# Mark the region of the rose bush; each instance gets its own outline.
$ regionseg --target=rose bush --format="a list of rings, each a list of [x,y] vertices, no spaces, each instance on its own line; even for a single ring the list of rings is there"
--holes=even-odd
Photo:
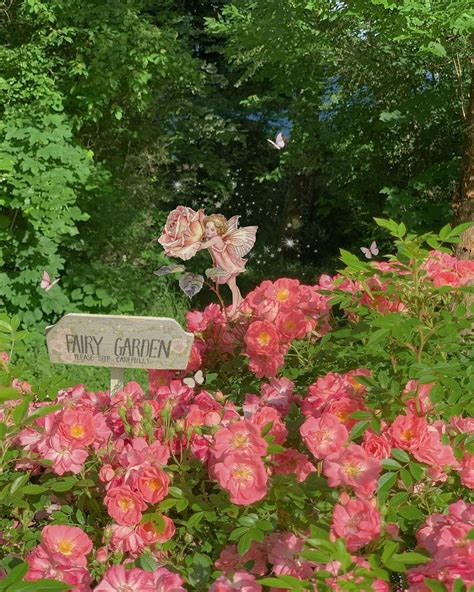
[[[334,277],[324,276],[314,285],[304,285],[290,278],[264,282],[245,298],[238,317],[229,321],[220,307],[213,304],[188,314],[188,327],[196,337],[187,371],[150,371],[148,389],[132,381],[116,393],[90,391],[83,385],[62,389],[53,398],[39,385],[25,383],[12,358],[18,336],[16,320],[0,318],[0,403],[0,460],[1,590],[170,591],[357,590],[427,592],[469,590],[474,584],[474,503],[470,503],[474,480],[474,435],[472,361],[466,293],[474,273],[473,263],[460,262],[443,250],[443,243],[455,242],[461,229],[444,228],[439,235],[407,236],[402,225],[381,221],[393,234],[398,254],[383,262],[366,263],[342,251],[345,268]],[[191,389],[182,379],[200,367],[205,374],[205,384]]]

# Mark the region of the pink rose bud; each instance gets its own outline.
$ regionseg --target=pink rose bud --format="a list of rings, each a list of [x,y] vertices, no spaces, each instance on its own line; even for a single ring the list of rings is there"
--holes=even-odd
[[[102,466],[99,472],[99,477],[101,481],[105,483],[110,481],[114,478],[115,474],[114,470],[111,465],[107,464]]]
[[[96,561],[101,562],[99,563],[104,563],[107,561],[108,557],[108,553],[106,547],[101,547],[96,550],[95,557]]]

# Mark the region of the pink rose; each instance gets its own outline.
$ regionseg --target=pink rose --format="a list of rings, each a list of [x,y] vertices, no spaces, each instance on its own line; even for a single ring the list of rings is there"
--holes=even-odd
[[[232,578],[224,576],[220,576],[212,585],[209,589],[209,592],[231,592],[235,591],[244,592],[261,592],[262,586],[256,582],[255,577],[250,573],[243,571],[239,571],[233,574]]]
[[[114,565],[107,570],[101,581],[95,589],[95,592],[116,592],[120,590],[125,590],[128,592],[156,592],[156,588],[153,581],[153,574],[138,568],[126,569],[121,565]]]
[[[116,520],[118,524],[125,525],[134,525],[140,523],[142,516],[142,511],[146,509],[146,505],[140,497],[127,486],[110,488],[105,497],[104,502],[107,507],[109,515]]]
[[[231,502],[240,505],[248,505],[260,500],[266,495],[268,477],[264,465],[259,456],[249,456],[242,452],[236,452],[227,455],[220,461],[214,465],[213,472],[221,487],[227,490],[229,494]]]
[[[169,475],[160,468],[152,466],[140,471],[138,478],[137,487],[143,499],[147,502],[154,504],[164,499],[168,495],[169,481]]]
[[[251,423],[262,430],[269,424],[273,424],[267,434],[273,437],[275,443],[280,445],[284,443],[288,435],[288,431],[280,416],[279,412],[275,409],[266,405],[255,412],[250,419]]]
[[[164,525],[159,526],[155,523],[150,521],[139,525],[136,530],[138,535],[142,538],[146,545],[150,545],[156,543],[163,543],[172,538],[176,530],[173,521],[168,517],[164,515],[160,515]]]
[[[90,538],[78,527],[62,525],[48,525],[43,528],[41,535],[42,545],[48,553],[54,556],[59,556],[61,563],[67,565],[85,567],[87,564],[85,557],[91,552],[93,546]]]
[[[391,446],[389,442],[385,436],[365,431],[363,438],[362,446],[367,453],[371,456],[380,460],[390,457],[391,451]]]
[[[342,485],[351,486],[358,497],[370,497],[375,491],[377,484],[377,480],[381,471],[381,463],[379,460],[369,456],[361,446],[351,443],[347,448],[342,451],[331,454],[325,458],[323,470],[331,487]]]
[[[160,567],[152,573],[153,577],[154,589],[153,587],[154,592],[186,592],[183,586],[183,581],[179,575],[175,573],[170,571],[164,567]]]
[[[89,412],[83,411],[77,411],[71,410],[65,412],[59,425],[59,433],[61,437],[75,447],[80,448],[92,444],[95,438],[95,433],[94,418]]]
[[[381,527],[380,514],[376,508],[370,503],[364,500],[358,499],[357,500],[351,499],[345,494],[341,494],[341,502],[334,507],[332,527],[332,534],[344,540],[349,551],[355,551],[362,547],[379,536]]]
[[[345,426],[341,423],[337,417],[329,413],[325,413],[317,419],[313,417],[308,418],[300,427],[300,432],[304,442],[316,459],[322,459],[332,453],[340,451],[348,439],[348,432]]]
[[[278,333],[273,324],[267,321],[254,321],[249,327],[245,336],[246,352],[250,357],[262,355],[271,355],[279,352],[280,339]]]
[[[460,476],[462,484],[470,489],[474,489],[474,455],[466,453],[465,454],[462,460],[461,467]]]
[[[273,456],[274,466],[274,474],[295,474],[298,482],[303,482],[311,472],[316,472],[316,467],[311,463],[306,455],[294,449],[290,448]]]
[[[179,206],[168,215],[166,224],[158,241],[164,248],[166,255],[173,257],[177,257],[183,260],[188,260],[194,256],[199,248],[201,239],[203,235],[203,229],[202,222],[204,218],[204,213],[201,209],[197,212],[188,207],[183,206]]]
[[[252,456],[265,456],[268,446],[266,441],[262,438],[260,427],[253,425],[249,420],[243,420],[232,424],[227,427],[223,427],[216,432],[212,451],[217,459],[222,459],[225,455],[235,452],[245,452]]]

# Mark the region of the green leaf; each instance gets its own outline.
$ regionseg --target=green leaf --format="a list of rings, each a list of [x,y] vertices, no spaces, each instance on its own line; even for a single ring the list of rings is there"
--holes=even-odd
[[[54,592],[67,591],[72,589],[72,586],[55,580],[39,580],[31,582],[19,582],[12,585],[7,588],[6,592]]]
[[[49,484],[48,485],[52,491],[59,492],[65,492],[70,490],[76,485],[77,481],[74,477],[69,477],[59,481],[54,481]]]
[[[139,563],[141,568],[146,571],[150,572],[154,572],[157,568],[157,562],[153,557],[149,551],[147,551],[142,554],[139,558]]]
[[[399,462],[395,460],[390,458],[385,458],[387,459],[382,459],[382,466],[386,469],[398,469],[402,467],[402,466]]]
[[[425,517],[424,513],[415,506],[411,505],[403,506],[399,507],[397,511],[400,515],[408,520],[423,520]]]
[[[364,420],[357,422],[353,427],[350,432],[350,439],[352,440],[356,439],[362,435],[366,430],[369,425],[370,421],[368,420]]]
[[[378,493],[389,491],[396,482],[397,478],[397,473],[392,472],[388,472],[381,475],[378,482]]]
[[[4,590],[10,585],[21,580],[26,574],[28,570],[28,562],[22,562],[11,569],[6,578],[0,581],[0,590]]]
[[[427,556],[417,552],[410,551],[404,553],[398,554],[394,554],[393,557],[395,560],[408,565],[424,563],[428,562],[432,559]]]
[[[35,495],[40,494],[48,490],[46,487],[40,485],[34,484],[30,484],[21,488],[20,492],[25,495]]]
[[[434,580],[429,578],[424,578],[423,583],[433,592],[446,592],[447,588],[440,582],[438,580]]]
[[[0,402],[5,401],[13,400],[17,400],[23,398],[23,395],[19,393],[20,392],[16,389],[11,387],[3,387],[5,388],[0,388]]]

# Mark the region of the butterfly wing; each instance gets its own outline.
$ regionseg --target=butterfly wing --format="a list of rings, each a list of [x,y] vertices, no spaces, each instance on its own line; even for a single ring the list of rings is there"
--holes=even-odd
[[[196,382],[200,385],[202,385],[204,382],[204,375],[202,370],[198,370],[195,375],[194,378],[195,382]]]
[[[268,141],[272,146],[273,147],[278,150],[282,149],[281,148],[278,144],[273,141],[274,140],[267,139],[267,143]]]
[[[40,284],[40,286],[41,288],[47,290],[50,286],[51,288],[51,280],[49,275],[47,271],[44,271],[43,274]]]
[[[183,379],[183,383],[190,388],[194,388],[196,384],[196,383],[193,377],[188,377]]]
[[[370,250],[369,249],[365,247],[361,247],[360,249],[367,259],[371,259],[372,258],[372,254]]]
[[[249,226],[229,231],[222,237],[227,246],[232,248],[235,254],[239,257],[244,257],[251,249],[254,245],[256,238],[256,232],[258,228],[257,226]]]
[[[372,255],[376,256],[379,254],[379,250],[377,246],[375,239],[371,244],[370,247],[370,251],[372,254]]]
[[[283,136],[282,132],[279,132],[276,137],[275,142],[279,149],[282,149],[285,145],[286,144],[285,139]]]

